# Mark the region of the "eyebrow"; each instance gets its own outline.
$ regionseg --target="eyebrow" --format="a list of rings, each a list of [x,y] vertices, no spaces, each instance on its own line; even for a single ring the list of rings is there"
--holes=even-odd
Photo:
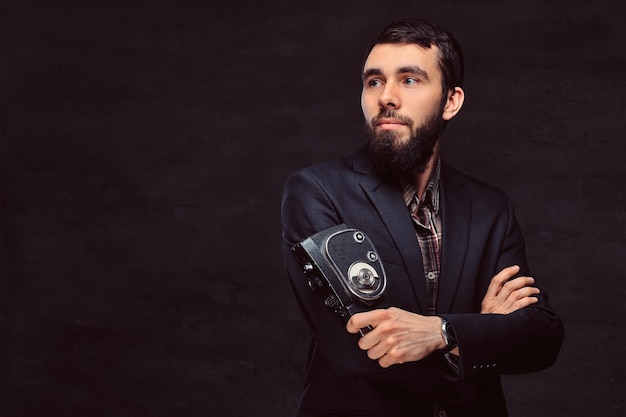
[[[380,75],[383,73],[377,68],[366,69],[362,74],[362,79],[364,80],[373,75]]]
[[[422,77],[427,80],[429,80],[428,74],[425,70],[418,66],[403,66],[405,67],[400,67],[397,71],[398,74],[406,74],[406,73],[418,75]],[[378,68],[372,68],[364,71],[362,75],[362,79],[364,80],[373,75],[382,75],[382,71]]]
[[[429,80],[429,78],[428,74],[425,70],[418,66],[404,66],[406,67],[401,67],[398,71],[398,73],[409,73],[421,76],[422,77],[427,80]]]

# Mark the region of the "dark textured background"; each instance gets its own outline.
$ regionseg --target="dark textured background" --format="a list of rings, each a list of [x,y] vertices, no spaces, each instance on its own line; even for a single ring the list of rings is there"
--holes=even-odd
[[[466,106],[445,132],[444,154],[449,162],[470,174],[504,188],[514,200],[526,235],[531,264],[566,322],[567,338],[557,365],[542,373],[505,378],[511,416],[624,416],[626,392],[624,354],[626,221],[624,116],[626,104],[624,2],[615,0],[566,3],[554,1],[319,1],[3,0],[0,4],[0,347],[0,409],[4,416],[287,416],[293,411],[303,378],[307,338],[281,265],[279,216],[281,187],[288,174],[297,168],[350,152],[360,145],[360,65],[367,42],[384,23],[404,16],[429,17],[453,31],[464,47],[467,59]]]

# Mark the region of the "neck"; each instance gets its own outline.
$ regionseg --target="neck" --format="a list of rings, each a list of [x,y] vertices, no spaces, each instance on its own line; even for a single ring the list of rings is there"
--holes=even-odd
[[[436,162],[439,156],[439,146],[438,142],[435,146],[433,154],[426,165],[426,167],[423,172],[415,173],[409,180],[413,184],[417,191],[418,198],[421,199],[430,179]]]

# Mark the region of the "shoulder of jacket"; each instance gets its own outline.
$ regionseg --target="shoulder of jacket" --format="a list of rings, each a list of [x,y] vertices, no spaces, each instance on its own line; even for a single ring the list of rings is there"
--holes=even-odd
[[[338,158],[318,163],[308,166],[296,171],[296,173],[304,173],[318,177],[333,177],[342,174],[355,172],[355,164],[359,164],[356,161],[359,157],[360,152],[359,152]]]
[[[452,167],[444,162],[442,162],[442,179],[447,182],[453,183],[471,193],[479,193],[482,198],[489,199],[489,197],[500,200],[509,200],[509,198],[503,190],[499,188],[462,172],[457,169]]]

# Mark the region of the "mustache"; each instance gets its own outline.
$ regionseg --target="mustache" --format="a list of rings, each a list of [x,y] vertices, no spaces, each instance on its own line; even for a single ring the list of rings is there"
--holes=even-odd
[[[409,117],[402,115],[396,111],[391,109],[384,109],[386,110],[381,110],[379,114],[373,117],[371,121],[371,125],[374,126],[382,119],[393,119],[407,125],[412,126],[412,121]]]

